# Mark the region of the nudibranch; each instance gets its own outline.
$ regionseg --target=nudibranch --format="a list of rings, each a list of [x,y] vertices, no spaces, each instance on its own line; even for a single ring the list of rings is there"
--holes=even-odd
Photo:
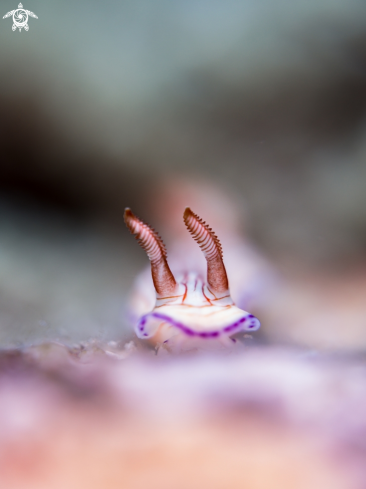
[[[154,309],[140,318],[135,327],[136,334],[139,338],[152,340],[157,347],[162,345],[169,350],[178,351],[200,348],[204,343],[208,349],[218,347],[222,348],[231,346],[237,341],[230,336],[243,331],[256,331],[260,326],[260,322],[255,316],[237,307],[231,298],[228,279],[224,263],[221,243],[209,225],[187,207],[184,212],[183,219],[188,230],[201,249],[207,262],[207,282],[196,272],[187,272],[175,278],[168,264],[166,248],[161,238],[154,229],[135,216],[129,208],[125,209],[124,218],[126,225],[147,254],[151,264],[152,278],[156,293],[156,301]]]

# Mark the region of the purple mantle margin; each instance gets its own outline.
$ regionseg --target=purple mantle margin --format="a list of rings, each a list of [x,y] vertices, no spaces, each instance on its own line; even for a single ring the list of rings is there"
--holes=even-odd
[[[202,332],[197,332],[190,328],[166,315],[158,313],[148,313],[141,318],[136,328],[144,335],[142,336],[149,336],[148,332],[143,333],[144,329],[144,325],[146,324],[148,317],[154,317],[165,321],[169,323],[173,326],[178,328],[185,334],[192,337],[195,336],[203,338],[216,338],[223,334],[232,333],[237,330],[240,330],[241,327],[246,321],[251,320],[248,326],[248,330],[255,327],[257,323],[258,319],[253,315],[249,314],[235,322],[217,330]]]

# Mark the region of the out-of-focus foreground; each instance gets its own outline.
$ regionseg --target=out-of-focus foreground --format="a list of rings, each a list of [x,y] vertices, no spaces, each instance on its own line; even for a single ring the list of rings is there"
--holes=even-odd
[[[359,488],[365,483],[359,470],[364,451],[362,438],[365,428],[364,354],[366,346],[366,143],[366,3],[359,0],[241,1],[128,1],[37,3],[31,0],[26,6],[40,18],[29,20],[29,32],[12,31],[10,18],[0,22],[0,162],[0,396],[0,473],[7,477],[6,487],[38,488],[77,487],[223,487]],[[129,342],[135,338],[128,320],[134,279],[148,261],[123,225],[123,210],[126,205],[157,229],[166,242],[171,260],[196,256],[200,253],[183,226],[182,213],[187,204],[213,226],[221,241],[234,299],[262,320],[262,327],[233,358],[161,360],[137,343],[138,355]],[[13,0],[3,0],[3,15],[16,7]]]
[[[0,403],[0,468],[3,487],[20,489],[97,488],[125,488],[180,489],[268,488],[291,489],[358,489],[365,486],[365,421],[364,408],[366,400],[365,367],[361,360],[306,358],[286,351],[266,348],[228,357],[171,357],[158,361],[156,357],[139,357],[130,343],[127,348],[93,343],[71,351],[60,345],[52,344],[1,354]]]

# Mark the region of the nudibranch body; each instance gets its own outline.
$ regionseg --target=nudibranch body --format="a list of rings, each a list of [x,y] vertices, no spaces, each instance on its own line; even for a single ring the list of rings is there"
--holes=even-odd
[[[256,331],[260,326],[259,320],[251,314],[237,307],[231,298],[226,270],[223,261],[222,247],[217,237],[210,227],[187,207],[184,213],[183,219],[189,231],[200,247],[207,261],[207,282],[197,273],[189,272],[175,278],[168,265],[166,249],[160,236],[148,225],[139,219],[127,208],[124,215],[125,223],[150,258],[152,277],[156,293],[156,301],[154,309],[140,318],[134,328],[138,338],[151,340],[158,346],[164,345],[168,350],[187,350],[196,348],[229,347],[236,342],[231,336],[241,331]]]

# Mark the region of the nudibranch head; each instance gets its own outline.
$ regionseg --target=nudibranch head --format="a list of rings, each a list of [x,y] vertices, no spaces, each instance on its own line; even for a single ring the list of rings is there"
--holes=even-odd
[[[207,265],[207,281],[194,272],[186,273],[175,279],[168,265],[166,250],[162,240],[155,230],[139,219],[127,207],[124,217],[127,226],[146,252],[151,262],[152,277],[156,292],[156,304],[152,311],[140,318],[135,328],[138,337],[144,339],[152,339],[157,345],[164,344],[173,345],[179,349],[189,349],[192,341],[201,340],[216,340],[216,344],[227,345],[232,345],[230,336],[241,331],[256,331],[260,326],[259,320],[251,314],[235,306],[230,294],[228,280],[223,260],[223,254],[221,244],[217,237],[210,227],[188,208],[185,209],[183,219],[189,231],[200,247],[206,259]]]

